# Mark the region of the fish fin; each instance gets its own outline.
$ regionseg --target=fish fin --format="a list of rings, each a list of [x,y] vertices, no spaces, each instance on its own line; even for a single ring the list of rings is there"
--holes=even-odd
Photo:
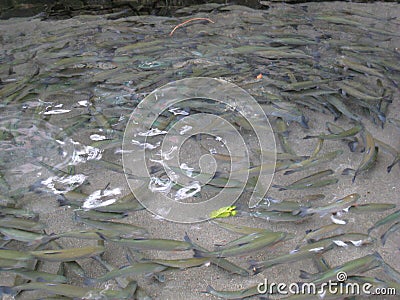
[[[57,203],[58,201],[59,206],[64,206],[68,205],[68,202],[64,195],[59,195],[61,196],[57,198]]]
[[[209,285],[207,286],[205,291],[202,291],[202,293],[212,294],[212,293],[217,291],[211,286]]]
[[[96,283],[96,279],[95,278],[91,278],[87,277],[84,279],[84,284],[87,286],[92,286]]]
[[[194,253],[193,257],[197,258],[206,257],[208,256],[204,255],[207,253],[203,251],[198,249],[193,248],[192,251],[193,249]]]
[[[273,188],[278,188],[280,192],[281,191],[285,190],[287,189],[283,186],[279,185],[272,185]]]
[[[349,175],[354,172],[355,172],[355,170],[351,168],[345,168],[342,172],[341,174],[344,175]]]
[[[291,170],[287,170],[289,171],[286,171],[282,174],[286,175],[289,175],[294,173],[297,171]]]
[[[311,279],[313,278],[313,274],[307,272],[303,270],[300,270],[300,275],[298,276],[302,279]]]
[[[96,234],[103,240],[107,240],[107,237],[100,232],[96,231]]]

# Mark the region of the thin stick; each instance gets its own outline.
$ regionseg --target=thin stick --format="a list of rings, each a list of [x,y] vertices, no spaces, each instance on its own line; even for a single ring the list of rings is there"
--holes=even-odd
[[[181,23],[174,27],[174,29],[170,32],[169,36],[170,35],[171,37],[176,30],[177,29],[190,22],[197,20],[205,20],[212,23],[216,23],[215,22],[208,18],[204,18],[200,17],[201,18],[192,18]]]

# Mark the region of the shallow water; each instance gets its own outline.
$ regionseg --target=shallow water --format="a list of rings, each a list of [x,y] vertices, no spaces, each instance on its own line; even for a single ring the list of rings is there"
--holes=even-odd
[[[77,210],[109,205],[130,191],[122,167],[122,138],[131,113],[144,98],[157,88],[172,81],[194,77],[220,78],[237,85],[254,97],[263,108],[276,133],[278,116],[288,123],[289,143],[297,155],[312,155],[317,139],[302,140],[307,135],[327,133],[325,124],[328,120],[346,128],[354,127],[354,116],[358,117],[371,134],[400,151],[399,130],[394,123],[382,122],[387,118],[400,119],[399,88],[399,6],[395,4],[324,4],[313,3],[301,5],[276,4],[265,12],[239,6],[207,5],[182,9],[180,18],[148,16],[130,17],[111,20],[104,16],[81,16],[59,21],[42,21],[36,18],[1,20],[1,109],[0,128],[2,136],[0,143],[1,204],[27,208],[39,214],[39,220],[46,225],[46,234],[82,229],[82,224],[72,218]],[[322,153],[340,149],[344,152],[332,161],[291,175],[284,175],[285,170],[276,171],[272,184],[285,185],[318,171],[331,168],[339,180],[338,184],[312,189],[286,191],[270,188],[267,195],[281,199],[323,193],[326,197],[314,205],[322,205],[352,193],[361,194],[360,203],[398,203],[400,167],[396,164],[389,174],[386,170],[393,160],[392,155],[380,147],[377,161],[371,169],[358,175],[353,184],[351,176],[340,175],[344,168],[356,169],[363,156],[362,141],[355,152],[350,152],[346,142],[340,140],[324,142]],[[311,259],[276,267],[250,277],[233,275],[214,266],[166,271],[164,283],[145,276],[134,277],[142,288],[155,299],[205,299],[210,297],[202,292],[209,285],[221,290],[232,290],[257,284],[267,277],[269,281],[290,283],[299,281],[299,269],[316,272]],[[235,119],[235,113],[219,105],[195,101],[167,109],[156,122],[160,132],[142,131],[148,145],[138,139],[138,144],[147,148],[149,170],[155,173],[153,190],[166,192],[187,202],[200,202],[220,192],[218,187],[207,185],[192,197],[185,197],[199,187],[195,185],[186,190],[172,188],[166,172],[156,172],[161,165],[157,144],[163,130],[171,131],[171,127],[186,116],[193,116],[202,112],[214,115],[224,115],[244,138],[252,165],[260,164],[257,141],[242,119]],[[229,241],[237,237],[211,223],[179,224],[160,219],[145,210],[129,212],[129,216],[120,220],[147,228],[151,238],[169,238],[183,240],[185,232],[196,242],[210,250],[215,244]],[[250,259],[264,259],[287,253],[301,243],[306,231],[332,222],[328,215],[322,218],[315,215],[301,223],[282,222],[276,223],[248,216],[244,212],[226,220],[233,223],[294,233],[296,237],[274,247],[230,259],[241,266],[248,269]],[[180,163],[208,174],[217,171],[221,174],[233,166],[238,167],[238,162],[226,163],[223,159],[228,153],[223,140],[203,134],[186,140],[179,152]],[[399,233],[394,232],[383,247],[379,238],[385,229],[380,228],[370,234],[378,241],[362,247],[338,247],[324,255],[330,265],[335,266],[376,251],[394,268],[399,270]],[[376,221],[394,211],[348,214],[339,217],[347,222],[345,232],[365,233]],[[107,241],[104,259],[115,267],[126,265],[126,249]],[[192,251],[176,253],[149,251],[144,254],[149,258],[173,258],[192,257]],[[90,278],[105,273],[101,266],[86,258],[80,261]],[[58,199],[69,192],[79,190],[79,206],[59,206]],[[350,113],[341,114],[326,102],[330,94],[346,104]],[[93,241],[65,238],[58,241],[63,247],[75,247],[97,243]],[[219,154],[217,170],[197,161],[204,154]],[[177,24],[194,17],[210,18],[214,23],[205,20],[195,21],[178,28],[171,37],[170,33]],[[309,80],[320,83],[308,88],[291,88],[295,83]],[[4,272],[0,285],[14,285],[14,275]],[[355,83],[359,91],[372,98],[356,97],[346,85]],[[240,211],[247,211],[248,191],[238,201]],[[42,269],[56,273],[58,264],[44,262]],[[26,249],[26,244],[13,241],[4,247]],[[389,280],[381,269],[366,274]],[[82,278],[69,276],[70,283],[83,286]],[[276,135],[277,152],[284,152]],[[23,292],[21,298],[32,299],[30,292]],[[170,147],[162,159],[174,153]]]

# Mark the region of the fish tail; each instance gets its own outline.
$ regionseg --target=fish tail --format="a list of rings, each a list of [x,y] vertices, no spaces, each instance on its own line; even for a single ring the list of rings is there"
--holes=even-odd
[[[212,287],[209,285],[206,287],[206,291],[201,292],[204,293],[212,294],[214,292],[216,292],[216,290]]]
[[[64,206],[68,205],[68,201],[65,197],[64,195],[59,195],[61,196],[57,198],[57,203],[58,201],[59,206]]]
[[[49,242],[54,240],[58,238],[56,234],[54,233],[50,233],[52,234],[45,236],[46,237],[42,238],[41,243],[41,245],[47,244]]]
[[[51,234],[46,236],[44,236],[29,243],[28,242],[28,246],[42,246],[48,243],[53,240],[57,239],[57,235],[54,233]]]
[[[387,239],[387,235],[386,234],[382,234],[384,235],[381,235],[381,242],[384,247],[385,244]]]
[[[280,189],[278,190],[281,191],[285,190],[287,189],[283,186],[279,185],[272,185],[272,187]]]
[[[352,183],[354,183],[357,175],[357,173],[356,171],[352,179]]]
[[[373,255],[377,261],[382,262],[380,263],[384,262],[384,261],[381,255],[376,251],[373,253]]]
[[[299,215],[297,214],[301,213],[301,209],[296,209],[298,210],[293,210],[292,213],[292,215]]]
[[[91,278],[87,277],[84,279],[84,284],[87,286],[92,286],[96,283],[96,279],[95,278]]]
[[[348,143],[348,146],[351,152],[355,152],[357,148],[358,144],[358,141],[352,141]]]
[[[308,129],[309,129],[308,123],[308,119],[304,116],[301,116],[301,120],[300,125],[305,128]]]
[[[255,275],[263,271],[265,268],[264,266],[260,266],[260,263],[254,260],[250,260],[249,263],[250,263],[249,270],[252,270],[254,275]]]
[[[262,272],[265,268],[266,267],[256,267],[254,268],[253,269],[253,275],[256,275]]]
[[[305,207],[300,207],[299,217],[300,215],[300,217],[304,217],[308,215],[309,213],[309,208]]]
[[[369,235],[371,231],[373,231],[375,228],[375,226],[371,226],[373,227],[369,228],[367,232],[368,234]]]
[[[194,257],[204,257],[202,254],[206,252],[204,251],[197,245],[191,240],[187,233],[188,232],[185,232],[184,241],[191,244],[192,245],[192,249],[194,252]]]
[[[8,295],[16,296],[15,295],[17,294],[15,290],[11,287],[7,286],[0,286],[0,296],[3,297],[3,294]]]

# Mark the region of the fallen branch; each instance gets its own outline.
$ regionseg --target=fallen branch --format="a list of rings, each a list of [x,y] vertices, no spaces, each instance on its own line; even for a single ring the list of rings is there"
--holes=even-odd
[[[193,18],[188,20],[187,20],[181,23],[174,27],[172,31],[171,31],[169,35],[172,36],[175,31],[180,27],[181,27],[186,24],[193,21],[198,20],[205,20],[212,23],[216,23],[215,22],[208,18]]]

